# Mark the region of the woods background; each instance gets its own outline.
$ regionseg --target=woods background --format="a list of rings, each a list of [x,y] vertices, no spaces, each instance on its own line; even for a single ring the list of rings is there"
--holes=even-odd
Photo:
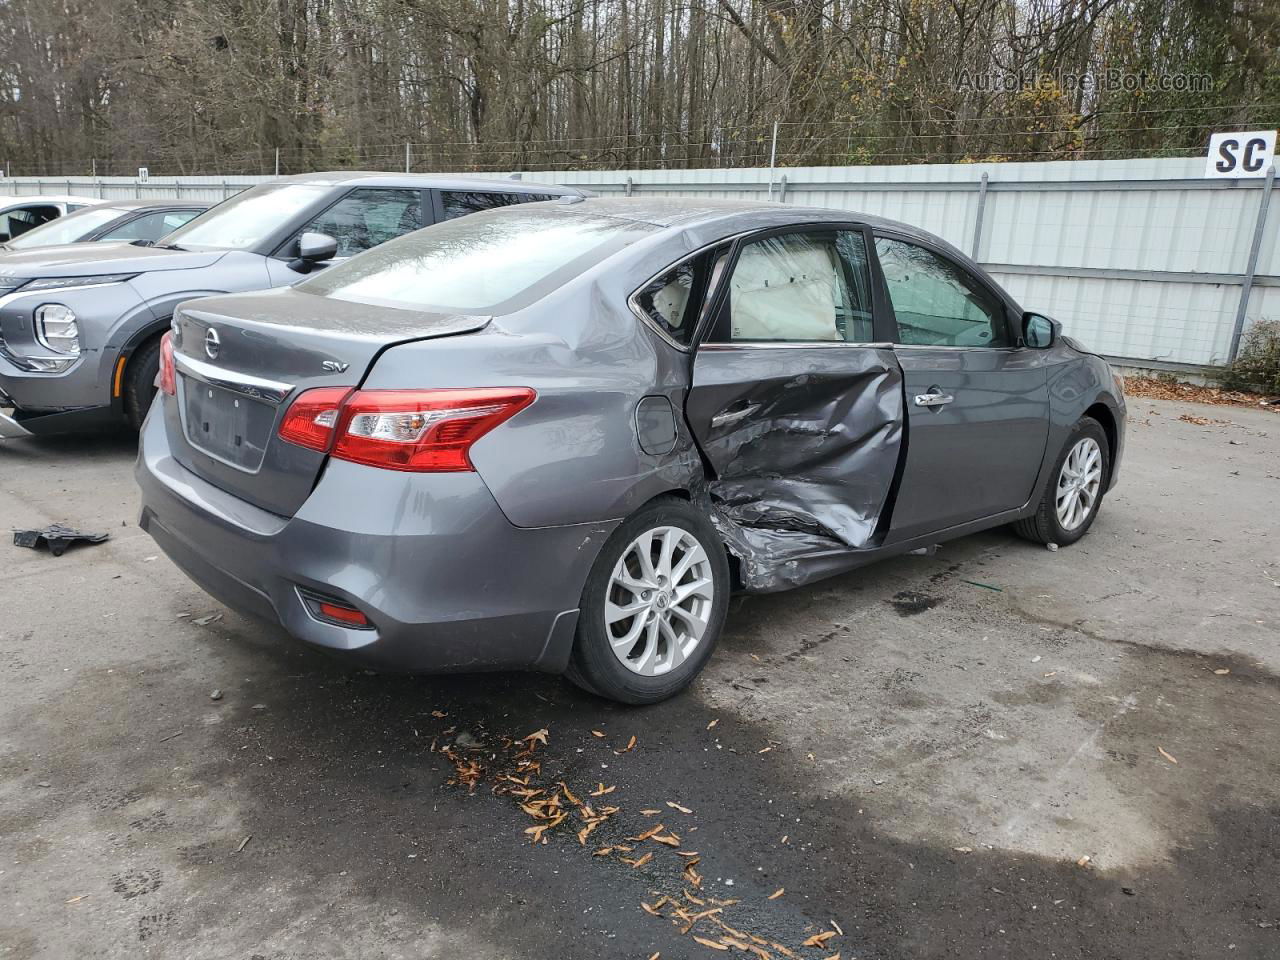
[[[485,170],[765,165],[774,121],[779,121],[779,165],[1101,158],[1203,153],[1210,130],[1280,126],[1280,2],[1271,0],[342,0],[0,0],[0,158],[13,174],[131,174],[142,164],[155,173],[272,173],[278,154],[281,173],[340,167],[403,169],[407,142],[413,169]]]

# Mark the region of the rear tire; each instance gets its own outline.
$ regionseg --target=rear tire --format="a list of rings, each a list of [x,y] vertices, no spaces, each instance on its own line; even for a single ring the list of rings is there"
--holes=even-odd
[[[156,337],[137,348],[126,362],[123,387],[123,400],[126,417],[131,428],[139,431],[156,392],[155,382],[159,372],[160,338]]]
[[[730,583],[728,562],[721,538],[703,514],[685,501],[666,497],[649,504],[623,523],[607,540],[586,581],[567,679],[591,693],[626,704],[648,704],[667,699],[687,687],[706,664],[720,635],[727,611]]]
[[[1100,510],[1111,469],[1109,444],[1105,431],[1097,421],[1090,417],[1084,417],[1074,425],[1056,461],[1036,513],[1013,524],[1014,531],[1023,538],[1035,542],[1063,546],[1075,543],[1087,533]]]

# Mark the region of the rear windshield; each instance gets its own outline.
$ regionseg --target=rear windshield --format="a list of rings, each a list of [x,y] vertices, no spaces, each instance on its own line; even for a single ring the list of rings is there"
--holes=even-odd
[[[362,303],[464,313],[500,313],[523,308],[654,229],[651,225],[602,217],[574,215],[564,211],[523,206],[506,208],[447,221],[382,244],[345,262],[333,265],[293,288],[311,294]]]
[[[8,241],[8,246],[13,249],[22,249],[50,245],[74,243],[101,226],[125,214],[127,210],[118,207],[104,206],[94,206],[49,222]]]

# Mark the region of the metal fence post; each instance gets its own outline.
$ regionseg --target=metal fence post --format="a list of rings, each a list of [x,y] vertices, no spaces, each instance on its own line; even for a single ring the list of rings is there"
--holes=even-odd
[[[970,255],[972,260],[977,261],[982,237],[983,223],[989,176],[985,171],[981,176],[978,187],[978,198],[975,223]]]
[[[229,196],[229,189],[227,180],[223,177],[222,184],[222,197],[225,201]]]
[[[405,162],[405,173],[408,174],[411,170],[411,144],[407,141],[404,146],[405,148],[404,152]]]
[[[1228,363],[1233,362],[1237,357],[1246,319],[1249,301],[1254,280],[1267,218],[1270,198],[1276,175],[1274,163],[1267,171],[1264,183],[1252,240],[1242,284],[1228,356]]]
[[[767,199],[772,200],[773,196],[774,178],[778,129],[779,123],[775,120],[772,127],[772,137],[770,153],[769,180],[768,195]]]
[[[778,203],[786,203],[787,177],[784,173],[779,180],[779,190]]]

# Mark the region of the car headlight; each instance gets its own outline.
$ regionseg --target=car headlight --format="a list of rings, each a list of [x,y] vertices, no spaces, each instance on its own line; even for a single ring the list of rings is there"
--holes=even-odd
[[[94,286],[124,282],[137,276],[137,273],[121,274],[57,278],[44,278],[32,280],[23,285],[22,289],[24,293],[49,290],[59,290],[73,287]]]
[[[39,306],[34,313],[36,337],[40,344],[55,353],[73,357],[80,355],[79,332],[75,314],[70,308],[62,304],[51,303]]]

